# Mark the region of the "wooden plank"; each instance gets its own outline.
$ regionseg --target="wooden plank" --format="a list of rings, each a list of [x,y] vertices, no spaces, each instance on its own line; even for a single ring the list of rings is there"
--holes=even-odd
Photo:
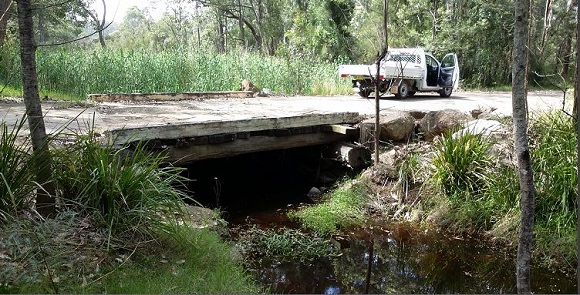
[[[167,162],[169,162],[180,165],[199,160],[229,157],[249,153],[272,150],[276,150],[316,145],[326,144],[345,140],[345,136],[337,133],[313,133],[311,134],[300,134],[283,137],[258,136],[226,143],[210,145],[194,145],[186,147],[179,147],[169,146],[165,151],[168,157]]]
[[[331,124],[333,125],[329,125],[323,126],[322,130],[325,131],[333,132],[350,136],[357,136],[358,134],[358,128],[353,127],[351,126],[335,124]]]
[[[136,102],[151,101],[170,101],[191,100],[200,99],[223,98],[246,98],[253,97],[253,92],[249,91],[218,91],[216,92],[196,92],[174,93],[126,93],[104,94],[90,94],[86,96],[88,100],[99,102],[107,102],[130,101]]]
[[[167,125],[131,128],[122,128],[105,131],[106,141],[109,144],[114,144],[118,145],[130,142],[142,140],[187,138],[210,135],[247,132],[267,130],[273,130],[322,125],[346,123],[358,123],[360,114],[351,112],[342,112],[344,113],[312,114],[284,117],[270,118],[258,118],[241,120],[225,121],[215,121],[174,125]],[[316,132],[316,127],[313,127],[313,131]]]
[[[367,165],[372,162],[370,149],[369,149],[364,146],[359,144],[359,145],[346,142],[344,142],[333,145],[333,150],[335,155],[341,160],[346,163],[349,167],[354,168],[363,167]]]

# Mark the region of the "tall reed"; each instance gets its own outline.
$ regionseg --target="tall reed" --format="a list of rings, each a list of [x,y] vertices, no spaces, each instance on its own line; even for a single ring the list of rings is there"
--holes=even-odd
[[[294,95],[298,94],[315,95],[345,94],[351,91],[350,81],[340,78],[337,74],[338,64],[334,63],[275,57],[249,52],[231,52],[226,54],[198,51],[174,51],[154,52],[142,50],[100,49],[82,49],[67,47],[48,49],[38,49],[37,56],[38,77],[41,91],[69,94],[82,99],[92,93],[130,93],[216,91],[225,91],[238,90],[243,79],[248,79],[260,88],[266,88],[278,95]],[[16,55],[15,51],[6,52],[5,63],[0,64],[0,82],[16,87],[20,87],[20,79],[10,79],[21,70],[16,58],[7,58]]]

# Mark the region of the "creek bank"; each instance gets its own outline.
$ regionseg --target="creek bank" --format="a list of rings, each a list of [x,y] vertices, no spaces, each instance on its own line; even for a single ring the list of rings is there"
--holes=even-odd
[[[372,235],[378,255],[373,264],[382,266],[378,281],[372,281],[375,292],[420,293],[446,292],[461,293],[496,293],[515,292],[513,279],[517,226],[519,218],[517,204],[513,199],[507,199],[500,209],[508,213],[502,219],[492,214],[504,214],[496,208],[473,207],[471,213],[456,203],[485,204],[487,195],[464,195],[465,201],[453,200],[459,196],[447,196],[432,181],[433,156],[437,151],[435,146],[443,135],[455,139],[468,134],[481,134],[490,140],[491,144],[485,155],[492,158],[493,167],[515,167],[510,126],[506,119],[493,114],[493,110],[474,110],[471,117],[456,112],[410,115],[416,120],[412,131],[404,136],[408,142],[402,143],[390,138],[380,138],[389,143],[382,146],[379,163],[367,169],[355,180],[347,181],[328,193],[312,206],[328,207],[329,194],[355,183],[364,183],[367,189],[364,207],[367,223],[348,227],[338,227],[337,232],[328,239],[342,251],[338,259],[327,263],[324,259],[306,265],[294,262],[260,259],[259,263],[250,267],[258,278],[278,292],[323,293],[364,292],[364,274],[369,258],[369,239]],[[574,268],[552,252],[542,252],[540,244],[534,255],[534,292],[547,293],[565,293],[575,291]],[[517,184],[517,178],[505,178],[509,185],[500,188],[511,190],[517,196],[517,190],[511,187]],[[492,219],[474,220],[473,215],[491,214]],[[410,265],[403,262],[400,254],[408,250]],[[389,236],[394,232],[408,232],[402,237]],[[397,229],[411,222],[411,229],[401,231]],[[410,286],[410,288],[394,290],[390,286]],[[398,121],[392,117],[382,124],[391,124]],[[350,263],[341,265],[340,259],[347,259]],[[259,222],[260,218],[247,218],[253,222]],[[280,210],[276,214],[285,215],[287,210]],[[354,247],[362,250],[348,254]],[[452,135],[446,135],[452,130],[458,130]],[[386,255],[383,251],[392,252],[392,256]],[[381,132],[382,136],[388,136],[389,132]],[[276,222],[268,222],[269,226],[275,226]],[[461,262],[451,263],[456,257]],[[498,186],[497,181],[487,185]],[[366,232],[374,228],[371,236]],[[433,273],[441,268],[443,273]],[[305,227],[315,231],[317,227]],[[406,119],[410,114],[402,114]],[[500,278],[504,281],[493,281]],[[391,130],[398,128],[383,128]]]

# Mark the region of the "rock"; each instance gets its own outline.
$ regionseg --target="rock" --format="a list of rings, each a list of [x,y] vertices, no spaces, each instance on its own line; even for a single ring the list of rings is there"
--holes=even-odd
[[[449,109],[428,112],[423,119],[422,118],[419,124],[419,132],[423,134],[424,139],[427,141],[431,141],[437,136],[442,134],[447,131],[451,130],[460,126],[471,119],[471,116],[468,114],[457,110]]]
[[[495,120],[478,119],[474,120],[468,122],[463,129],[458,131],[453,134],[453,138],[456,138],[462,135],[467,134],[476,134],[489,135],[495,132],[498,132],[502,130],[503,126],[500,122]]]
[[[323,192],[319,189],[315,187],[312,187],[307,194],[307,197],[313,201],[313,202],[317,202],[320,200],[322,193]]]
[[[379,122],[381,130],[379,139],[382,141],[386,141],[403,142],[408,140],[414,129],[415,125],[415,118],[407,112],[393,112],[381,116]],[[372,130],[374,130],[375,121],[374,117],[369,119],[365,120],[360,124],[361,131],[361,134],[372,134]]]
[[[401,158],[400,154],[395,148],[389,151],[380,155],[379,158],[383,172],[387,177],[394,180],[398,179],[398,169],[400,165]]]
[[[489,118],[491,115],[497,108],[493,107],[480,107],[471,111],[471,115],[473,119],[480,119]]]
[[[248,91],[252,92],[252,94],[260,93],[260,89],[253,84],[253,83],[246,79],[244,79],[243,81],[242,79],[240,91]]]

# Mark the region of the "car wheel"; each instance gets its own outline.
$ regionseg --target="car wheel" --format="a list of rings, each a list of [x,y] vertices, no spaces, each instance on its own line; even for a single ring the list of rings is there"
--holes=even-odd
[[[394,95],[397,98],[403,99],[408,97],[410,93],[409,87],[405,81],[401,81],[401,82],[398,87],[398,93]]]
[[[368,98],[370,94],[373,91],[369,89],[364,89],[359,92],[359,95],[364,98]]]
[[[443,88],[443,89],[439,91],[440,96],[446,98],[451,96],[453,89],[453,88],[448,87],[450,88]]]

